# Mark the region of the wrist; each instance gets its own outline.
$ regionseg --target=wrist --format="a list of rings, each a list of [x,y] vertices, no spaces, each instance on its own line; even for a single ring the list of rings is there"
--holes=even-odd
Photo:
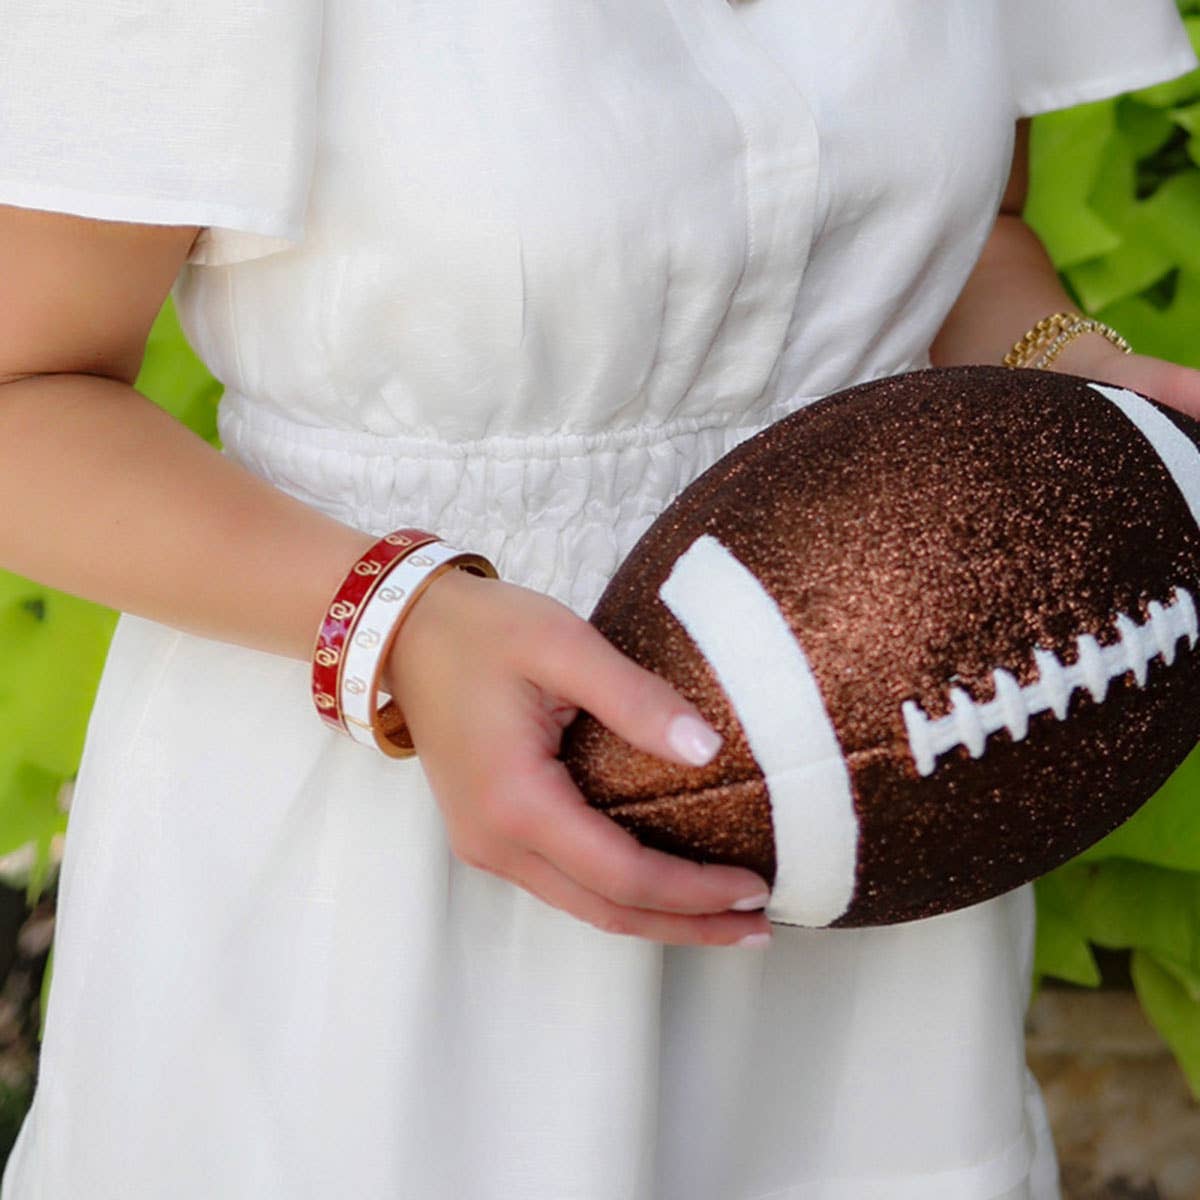
[[[1090,339],[1089,345],[1094,345],[1097,337],[1119,353],[1128,354],[1131,349],[1128,343],[1116,330],[1102,322],[1069,310],[1054,313],[1040,320],[1017,341],[1003,358],[1003,365],[1016,369],[1028,368],[1044,370],[1052,369],[1062,356],[1076,343],[1085,338]],[[1093,352],[1089,349],[1072,356],[1071,361],[1082,364],[1091,360]]]
[[[1091,331],[1080,334],[1063,349],[1046,369],[1056,372],[1090,378],[1103,378],[1111,363],[1125,358],[1126,353],[1114,345],[1101,334]]]
[[[392,640],[384,662],[381,677],[381,687],[403,707],[405,698],[404,677],[417,663],[424,660],[426,646],[449,624],[453,623],[455,610],[465,593],[471,593],[479,578],[466,571],[447,571],[431,581]]]
[[[326,608],[313,646],[311,692],[318,714],[328,727],[393,757],[407,757],[416,752],[394,695],[379,695],[398,679],[391,669],[393,647],[399,632],[425,593],[441,576],[461,570],[495,579],[496,569],[483,556],[458,550],[423,529],[402,528],[377,539],[353,564]]]

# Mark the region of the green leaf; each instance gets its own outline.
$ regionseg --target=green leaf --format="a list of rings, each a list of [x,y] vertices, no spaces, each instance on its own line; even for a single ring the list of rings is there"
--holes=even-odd
[[[0,573],[0,655],[5,667],[0,674],[0,727],[5,730],[5,748],[16,752],[20,758],[61,778],[75,774],[81,753],[87,724],[116,615],[110,610],[5,573]]]
[[[1124,239],[1110,254],[1070,267],[1066,273],[1072,287],[1087,311],[1095,312],[1144,291],[1170,271],[1174,265],[1173,256],[1156,245],[1152,240],[1126,229]]]
[[[1172,124],[1170,135],[1165,143],[1149,155],[1138,160],[1136,174],[1138,199],[1143,199],[1153,194],[1162,185],[1181,172],[1190,171],[1192,164],[1187,153],[1188,133],[1184,128]]]
[[[1024,216],[1044,242],[1053,261],[1060,268],[1091,259],[1114,250],[1121,242],[1116,232],[1090,209],[1088,201],[1115,131],[1115,101],[1107,100],[1041,116],[1033,122],[1030,145],[1030,188]]]
[[[1158,792],[1131,818],[1075,861],[1096,862],[1111,859],[1128,859],[1178,870],[1200,871],[1200,748],[1196,748]]]
[[[1133,185],[1128,162],[1118,167],[1119,154],[1111,156],[1107,177],[1109,192],[1097,191],[1094,204],[1120,237],[1120,243],[1108,254],[1067,267],[1066,276],[1088,311],[1095,312],[1137,294],[1176,267],[1200,277],[1200,240],[1192,232],[1200,226],[1200,171],[1186,170],[1167,180],[1147,201],[1132,202]]]
[[[1038,910],[1034,973],[1036,979],[1049,975],[1082,986],[1095,987],[1101,983],[1101,974],[1091,949],[1075,917],[1059,880],[1053,874],[1036,883]]]
[[[1086,939],[1108,949],[1141,949],[1178,964],[1181,969],[1200,975],[1200,873],[1181,872],[1120,860],[1102,863],[1071,863],[1053,874],[1063,904]]]
[[[1200,133],[1200,101],[1193,104],[1171,110],[1170,115],[1174,122],[1190,133]]]
[[[66,815],[59,807],[57,799],[63,780],[61,776],[6,755],[7,761],[0,761],[0,855],[8,854],[32,842],[43,859],[48,851],[51,839],[66,828]]]
[[[1192,1001],[1200,1003],[1200,971],[1190,964],[1182,963],[1165,956],[1155,955],[1155,961],[1177,981]]]
[[[1131,970],[1138,997],[1149,1019],[1171,1049],[1184,1072],[1193,1095],[1200,1101],[1200,1004],[1193,1000],[1174,974],[1144,951],[1132,955]]]
[[[1095,181],[1084,199],[1090,209],[1112,227],[1119,238],[1123,239],[1128,235],[1123,227],[1136,212],[1138,207],[1138,191],[1139,159],[1130,140],[1114,131],[1106,142],[1096,170]]]
[[[1200,272],[1180,271],[1174,300],[1167,309],[1161,309],[1138,297],[1127,298],[1097,312],[1099,318],[1120,330],[1140,353],[1156,356],[1200,369],[1200,339],[1196,333],[1200,326]]]
[[[1172,256],[1174,262],[1187,271],[1200,274],[1200,239],[1197,235],[1200,219],[1200,170],[1187,169],[1167,181],[1149,200],[1138,206],[1137,226],[1147,239]]]
[[[213,378],[191,349],[181,329],[173,302],[170,298],[159,312],[150,332],[145,360],[134,387],[214,445],[219,445],[216,423],[217,403],[222,393],[222,385]]]
[[[9,854],[32,842],[35,857],[27,882],[31,899],[40,892],[48,871],[51,839],[65,829],[66,819],[57,802],[61,787],[77,770],[92,704],[116,616],[112,612],[7,573],[0,573],[0,726],[6,733],[0,749],[0,855]]]
[[[1116,127],[1135,158],[1140,159],[1152,154],[1166,143],[1174,131],[1176,124],[1173,113],[1142,104],[1128,96],[1118,99],[1115,112]]]

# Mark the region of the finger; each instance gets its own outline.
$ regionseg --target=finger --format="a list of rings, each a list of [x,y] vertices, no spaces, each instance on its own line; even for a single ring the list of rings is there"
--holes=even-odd
[[[1200,371],[1159,360],[1149,360],[1154,363],[1151,382],[1153,389],[1149,393],[1162,402],[1181,411],[1195,419],[1200,419]]]
[[[704,765],[713,759],[722,741],[693,705],[680,696],[665,680],[635,663],[616,649],[596,628],[581,620],[562,626],[544,641],[534,658],[535,681],[559,697],[581,707],[631,745],[662,758],[689,765]]]
[[[536,853],[524,852],[510,866],[506,877],[552,906],[609,933],[641,937],[666,944],[735,945],[747,938],[756,938],[755,944],[764,944],[770,933],[769,923],[761,913],[740,913],[728,912],[706,915],[687,915],[623,906],[583,886]]]
[[[762,877],[745,868],[696,862],[644,846],[612,819],[586,803],[561,762],[546,759],[538,764],[523,800],[519,840],[584,887],[618,905],[674,913],[718,913],[740,905],[742,909],[763,907],[769,891]]]

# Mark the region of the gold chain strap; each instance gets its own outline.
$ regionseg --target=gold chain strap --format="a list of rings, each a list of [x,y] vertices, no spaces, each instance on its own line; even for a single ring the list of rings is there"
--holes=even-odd
[[[1058,312],[1042,319],[1017,341],[1003,359],[1003,365],[1013,368],[1047,369],[1073,340],[1086,333],[1097,333],[1124,353],[1131,353],[1131,346],[1118,332],[1109,326],[1092,318],[1069,312]]]

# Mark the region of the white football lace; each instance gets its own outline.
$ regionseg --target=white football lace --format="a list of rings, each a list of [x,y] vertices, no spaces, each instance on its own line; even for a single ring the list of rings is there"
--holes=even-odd
[[[1006,728],[1014,742],[1027,736],[1030,716],[1049,709],[1060,720],[1065,719],[1073,691],[1086,687],[1097,704],[1105,699],[1110,681],[1131,671],[1139,689],[1145,686],[1150,660],[1159,655],[1167,666],[1173,663],[1179,638],[1186,637],[1191,648],[1198,638],[1197,612],[1189,591],[1177,585],[1167,606],[1152,600],[1148,605],[1148,620],[1142,625],[1121,612],[1115,619],[1118,640],[1102,647],[1091,633],[1077,636],[1077,662],[1064,666],[1053,652],[1037,648],[1032,652],[1040,678],[1023,687],[1009,671],[997,667],[992,673],[996,698],[986,703],[976,703],[962,688],[950,688],[951,711],[944,717],[932,721],[914,700],[904,701],[902,708],[910,749],[920,776],[933,773],[938,757],[958,745],[965,745],[973,759],[983,755],[989,735]]]

